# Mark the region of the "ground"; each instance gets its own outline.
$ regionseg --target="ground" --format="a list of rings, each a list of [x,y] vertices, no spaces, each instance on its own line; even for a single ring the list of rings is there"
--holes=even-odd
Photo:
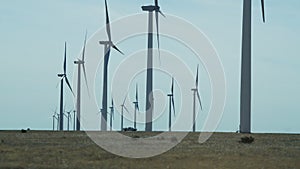
[[[31,131],[24,133],[20,131],[0,131],[0,168],[86,168],[90,169],[94,168],[131,169],[135,168],[144,169],[163,168],[178,169],[189,168],[187,169],[216,168],[226,168],[230,169],[235,168],[239,169],[242,168],[258,168],[283,169],[285,168],[294,169],[300,168],[300,135],[284,134],[250,134],[255,139],[253,143],[249,144],[240,143],[241,137],[246,136],[238,133],[214,133],[205,143],[199,144],[198,139],[199,133],[190,133],[185,139],[172,149],[158,156],[144,159],[135,159],[120,157],[105,151],[98,146],[87,136],[85,132],[61,132],[39,131]],[[149,136],[157,133],[133,132],[126,134],[136,139]],[[173,138],[159,138],[175,143],[177,140]]]

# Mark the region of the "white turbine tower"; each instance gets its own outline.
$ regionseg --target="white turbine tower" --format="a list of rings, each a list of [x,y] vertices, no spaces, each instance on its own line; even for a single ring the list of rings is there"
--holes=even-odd
[[[124,128],[123,124],[124,126],[124,110],[128,112],[129,113],[128,109],[126,108],[125,104],[127,97],[128,96],[126,96],[121,106],[121,131],[123,131],[123,126]]]
[[[58,131],[60,127],[59,128],[60,124],[60,116],[61,115],[57,114],[57,131]]]
[[[172,118],[171,119],[172,113],[172,109],[173,107],[174,117],[175,115],[175,110],[174,95],[174,78],[172,78],[171,91],[171,93],[167,95],[169,98],[169,132],[171,132],[171,128]]]
[[[102,100],[101,119],[101,129],[102,131],[106,131],[107,129],[107,95],[108,71],[108,65],[110,54],[111,47],[118,51],[120,53],[124,55],[113,43],[112,41],[109,16],[108,12],[107,1],[105,0],[105,4],[106,22],[106,30],[108,37],[109,40],[107,41],[100,41],[99,43],[102,45],[104,45],[104,61],[103,80],[103,91]]]
[[[193,124],[193,132],[197,131],[196,130],[196,99],[198,99],[200,106],[200,107],[202,111],[202,106],[201,99],[198,88],[198,84],[199,78],[198,79],[199,73],[199,64],[197,67],[196,81],[195,88],[191,89],[193,92],[193,122],[192,120]]]
[[[80,131],[81,125],[80,126],[81,109],[81,67],[83,70],[86,86],[87,86],[87,89],[88,93],[89,91],[87,80],[85,65],[85,53],[86,47],[87,33],[86,31],[85,37],[83,49],[82,54],[82,59],[78,59],[77,61],[74,61],[74,64],[78,65],[78,71],[77,94],[77,100],[76,109],[77,113],[76,124],[76,130],[79,131]]]
[[[251,60],[251,50],[252,50],[251,46],[252,22],[251,18],[252,14],[252,0],[244,0],[243,7],[243,20],[242,41],[242,45],[241,74],[241,78],[240,109],[240,132],[243,133],[250,133],[251,131]],[[265,22],[264,1],[265,0],[261,0],[262,12],[263,22]]]
[[[151,94],[153,90],[153,13],[155,10],[156,23],[157,33],[158,49],[160,49],[159,32],[158,17],[159,13],[164,16],[160,9],[159,5],[158,4],[158,0],[155,0],[155,5],[143,6],[142,5],[142,10],[148,12],[149,14],[148,36],[148,47],[147,62],[147,66],[146,95],[146,123],[145,130],[148,131],[152,131],[152,124],[153,112],[154,106],[153,95]]]
[[[136,98],[134,99],[136,99],[133,103],[135,108],[134,111],[134,129],[137,129],[136,123],[137,115],[138,110],[139,112],[139,108],[138,93],[138,85],[136,85]]]
[[[110,109],[110,131],[112,131],[113,125],[114,111],[114,102],[112,98],[111,107],[109,107]]]

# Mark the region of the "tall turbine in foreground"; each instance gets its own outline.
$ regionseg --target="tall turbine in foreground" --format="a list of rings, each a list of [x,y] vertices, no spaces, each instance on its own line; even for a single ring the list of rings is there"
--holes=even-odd
[[[87,37],[87,33],[86,31],[85,37],[83,49],[82,54],[82,59],[78,59],[77,61],[73,61],[75,62],[73,63],[78,65],[78,71],[77,94],[77,101],[76,108],[77,112],[76,125],[76,130],[79,131],[80,131],[80,126],[81,108],[81,67],[83,70],[84,76],[87,88],[88,92],[89,91],[88,86],[86,74],[85,63],[85,55],[86,43]]]
[[[139,107],[138,96],[138,85],[136,85],[136,96],[135,100],[136,98],[135,102],[133,102],[135,108],[134,111],[134,129],[137,129],[136,122],[137,115],[137,111],[139,111]]]
[[[127,97],[128,96],[126,96],[121,106],[121,131],[123,131],[123,126],[124,128],[123,124],[124,126],[124,109],[129,113],[128,109],[126,108],[125,104]]]
[[[111,47],[118,51],[120,53],[124,55],[117,47],[113,44],[111,36],[110,22],[109,17],[107,3],[107,1],[105,0],[105,4],[106,22],[106,30],[108,37],[109,40],[107,41],[100,41],[99,43],[102,45],[104,45],[104,62],[103,81],[103,93],[102,100],[101,119],[101,129],[102,131],[106,131],[107,129],[107,93],[108,87],[107,89],[108,77],[108,65],[110,54]]]
[[[196,96],[198,100],[200,105],[201,110],[202,110],[202,106],[201,99],[198,88],[198,83],[199,79],[198,81],[199,77],[198,78],[199,74],[199,64],[197,67],[196,82],[195,88],[191,89],[193,92],[193,122],[192,120],[193,124],[193,132],[197,131],[196,130]]]
[[[66,83],[73,95],[74,97],[74,94],[68,79],[67,77],[66,70],[67,72],[66,58],[67,52],[66,41],[65,44],[65,50],[64,54],[63,71],[65,73],[59,74],[58,73],[58,77],[61,78],[61,83],[60,100],[60,109],[59,120],[60,118],[59,123],[59,128],[62,132],[63,128],[63,123],[64,125],[63,121],[64,117],[63,99],[63,96],[64,92],[63,94],[64,81],[64,79]]]
[[[251,6],[252,8],[252,0],[244,0],[243,7],[243,20],[242,41],[242,56],[241,63],[241,78],[240,109],[240,132],[243,133],[250,133],[251,131],[251,48],[252,50],[251,45],[252,22],[251,18],[252,12]],[[265,22],[264,1],[265,0],[261,0],[263,22]]]
[[[171,128],[172,118],[171,119],[172,113],[172,108],[173,106],[174,117],[175,115],[175,110],[174,95],[174,78],[172,78],[171,93],[167,95],[169,98],[169,132],[171,132]]]
[[[109,107],[110,109],[110,131],[112,131],[113,125],[114,111],[114,102],[112,98],[111,107]]]
[[[145,130],[148,131],[152,131],[152,119],[154,106],[154,102],[153,95],[151,94],[153,90],[153,11],[155,11],[156,23],[157,33],[158,49],[160,49],[159,31],[158,18],[159,13],[164,16],[165,15],[161,12],[160,7],[158,4],[158,0],[155,0],[155,5],[143,6],[142,5],[142,10],[148,12],[149,14],[148,36],[148,45],[147,64],[147,71],[146,90],[146,125]]]

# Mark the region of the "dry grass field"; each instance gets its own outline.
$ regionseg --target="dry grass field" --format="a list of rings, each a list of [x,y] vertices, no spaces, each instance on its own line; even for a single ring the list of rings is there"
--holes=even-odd
[[[300,135],[274,134],[252,134],[251,136],[255,138],[254,142],[250,144],[239,143],[240,139],[245,135],[234,133],[214,133],[208,141],[202,144],[197,141],[199,133],[190,133],[184,140],[171,150],[165,153],[155,157],[143,159],[133,159],[121,157],[112,154],[105,151],[99,147],[83,132],[60,132],[38,131],[30,131],[26,133],[21,133],[21,131],[0,131],[0,168],[83,168],[90,169],[94,168],[113,169],[128,169],[137,168],[142,169],[165,168],[176,169],[226,168],[230,169],[234,168],[241,169],[247,168],[256,169],[260,168],[281,169],[294,169],[300,168]],[[154,133],[135,132],[133,133],[125,133],[134,137],[146,137]]]

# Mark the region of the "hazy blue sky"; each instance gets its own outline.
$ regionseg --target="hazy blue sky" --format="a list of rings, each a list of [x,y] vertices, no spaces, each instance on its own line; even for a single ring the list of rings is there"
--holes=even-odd
[[[2,0],[0,7],[0,41],[1,63],[0,74],[1,78],[0,99],[0,129],[17,129],[30,127],[34,129],[52,129],[52,109],[58,106],[58,90],[56,86],[59,81],[56,74],[62,71],[63,44],[66,40],[69,45],[69,75],[71,79],[75,68],[72,63],[80,52],[85,30],[88,29],[90,35],[104,26],[104,0]],[[300,98],[299,40],[300,36],[300,1],[296,0],[283,1],[279,0],[265,0],[266,10],[266,24],[262,23],[259,0],[253,0],[253,105],[252,128],[254,132],[300,132],[300,110],[299,106]],[[205,33],[217,50],[224,67],[227,81],[227,100],[222,120],[218,128],[219,131],[234,131],[238,129],[239,119],[240,51],[241,34],[242,0],[191,0],[187,1],[161,0],[160,5],[164,13],[175,15],[185,19],[193,24]],[[127,15],[142,13],[140,6],[145,4],[154,3],[150,0],[108,0],[112,22]],[[71,97],[67,96],[67,109],[72,109]]]

